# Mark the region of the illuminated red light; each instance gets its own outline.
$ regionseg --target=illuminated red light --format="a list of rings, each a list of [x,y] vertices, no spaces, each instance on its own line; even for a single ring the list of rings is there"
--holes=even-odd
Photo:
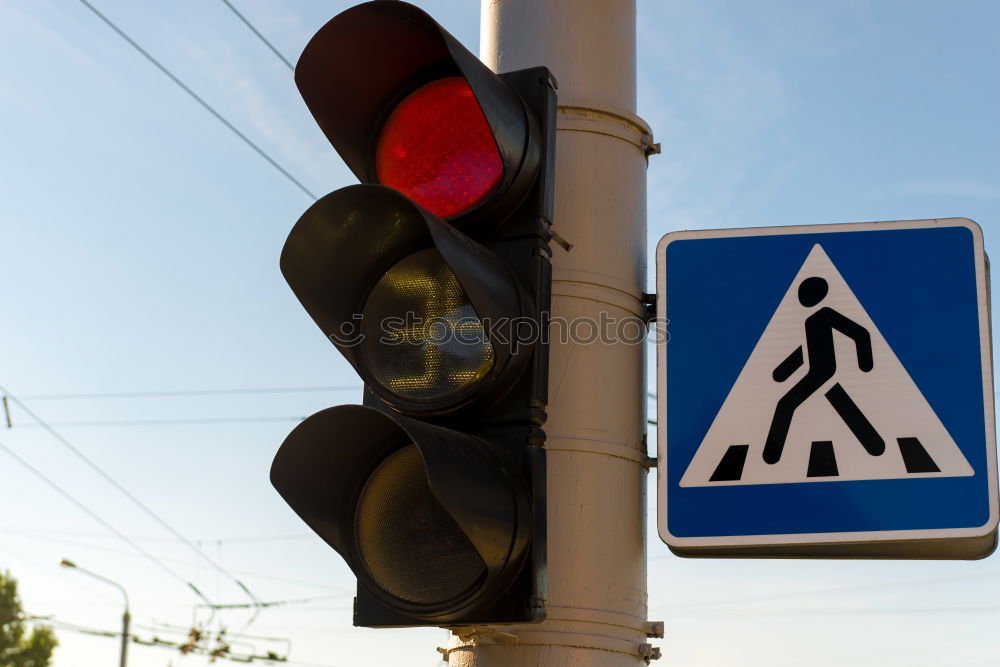
[[[503,171],[502,160],[491,130],[469,85],[463,77],[450,77],[433,81],[410,94],[392,112],[382,130],[376,149],[376,173],[380,183],[399,190],[419,204],[442,218],[451,217],[469,210],[489,193],[501,178]]]

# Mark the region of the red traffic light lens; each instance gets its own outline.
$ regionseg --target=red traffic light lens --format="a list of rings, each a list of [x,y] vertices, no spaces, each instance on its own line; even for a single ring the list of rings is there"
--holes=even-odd
[[[376,149],[376,174],[380,183],[398,190],[439,217],[446,218],[466,212],[485,197],[499,181],[503,172],[503,163],[492,132],[468,83],[461,77],[448,77],[426,84],[409,95],[395,108],[384,125]]]

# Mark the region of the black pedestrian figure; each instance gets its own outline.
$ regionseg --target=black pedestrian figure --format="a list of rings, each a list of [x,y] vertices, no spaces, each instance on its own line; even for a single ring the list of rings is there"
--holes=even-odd
[[[795,410],[834,376],[837,367],[833,338],[834,328],[852,339],[856,345],[858,368],[867,373],[873,369],[871,336],[865,328],[829,307],[823,307],[805,319],[805,346],[808,356],[808,372],[778,401],[763,451],[763,460],[772,465],[780,460]],[[824,395],[870,455],[881,455],[885,449],[885,442],[839,383],[836,383]],[[809,277],[801,283],[798,290],[798,300],[807,308],[819,304],[828,294],[828,284],[822,277]],[[803,347],[799,346],[773,370],[773,380],[784,383],[804,362]]]

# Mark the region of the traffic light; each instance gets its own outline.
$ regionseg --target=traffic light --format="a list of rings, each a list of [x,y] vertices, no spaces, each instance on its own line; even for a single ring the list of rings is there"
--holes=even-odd
[[[342,188],[316,201],[295,224],[281,253],[281,272],[306,311],[365,382],[363,404],[332,407],[307,418],[285,439],[272,464],[271,482],[296,513],[345,560],[358,579],[354,624],[369,627],[532,622],[544,618],[546,516],[544,430],[548,367],[546,331],[551,293],[550,249],[556,96],[554,79],[544,67],[496,75],[423,11],[407,3],[378,0],[356,6],[331,19],[308,43],[294,71],[297,86],[323,133],[363,184]]]

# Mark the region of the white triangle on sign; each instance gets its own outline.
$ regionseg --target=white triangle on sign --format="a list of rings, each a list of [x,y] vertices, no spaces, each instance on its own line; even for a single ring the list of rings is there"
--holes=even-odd
[[[821,246],[814,245],[757,343],[679,483],[683,487],[818,482],[926,477],[969,476],[975,474],[965,457]],[[788,422],[774,416],[780,400],[791,393],[798,397],[784,400],[782,413],[792,415],[784,439],[773,422]],[[800,299],[800,285],[810,277],[813,297],[806,306]],[[871,368],[862,371],[865,342],[864,329],[870,338]],[[812,352],[806,342],[806,319],[816,314],[810,321]],[[772,444],[768,451],[770,462],[763,455],[770,433]],[[822,296],[822,282],[829,291]],[[793,355],[800,347],[801,358]]]

